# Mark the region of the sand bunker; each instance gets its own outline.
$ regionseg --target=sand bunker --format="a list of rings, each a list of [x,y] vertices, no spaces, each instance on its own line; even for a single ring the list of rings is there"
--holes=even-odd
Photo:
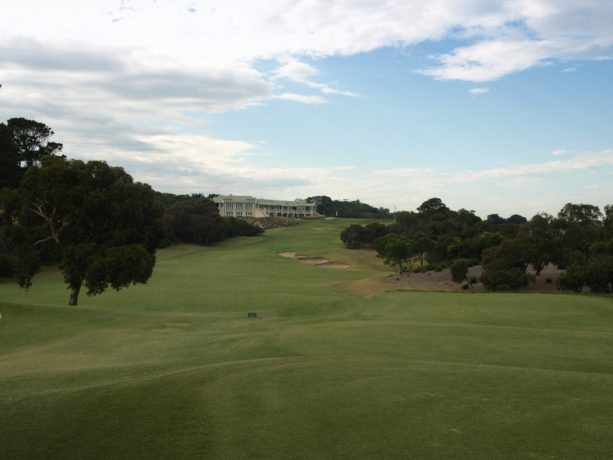
[[[291,251],[284,252],[278,253],[279,256],[287,258],[293,258],[299,262],[320,267],[340,269],[350,268],[350,265],[338,262],[332,261],[328,259],[320,257],[309,257],[305,255],[295,252]]]
[[[320,265],[325,264],[331,262],[327,259],[323,258],[305,258],[307,257],[299,259],[299,260],[304,263],[312,265]]]

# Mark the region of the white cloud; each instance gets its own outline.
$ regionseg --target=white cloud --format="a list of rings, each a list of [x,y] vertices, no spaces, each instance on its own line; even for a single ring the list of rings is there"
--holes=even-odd
[[[213,193],[253,194],[271,198],[292,198],[326,194],[336,198],[359,199],[378,206],[392,207],[396,204],[399,209],[415,209],[420,203],[433,196],[439,196],[453,208],[467,207],[475,210],[482,216],[492,212],[506,214],[521,213],[528,216],[541,211],[555,213],[567,202],[582,201],[604,206],[599,200],[613,193],[613,185],[595,184],[582,190],[567,188],[567,182],[577,174],[597,174],[609,170],[613,163],[613,150],[586,152],[562,160],[510,165],[505,167],[458,171],[430,168],[410,168],[366,170],[350,165],[341,165],[329,168],[317,167],[278,167],[262,161],[266,154],[259,143],[217,139],[208,136],[187,134],[161,135],[142,134],[133,140],[139,144],[133,152],[127,152],[123,149],[110,149],[106,155],[116,164],[123,166],[138,180],[148,182],[157,190],[179,193]]]
[[[324,104],[333,95],[355,96],[354,92],[338,89],[344,85],[317,69],[326,57],[350,56],[387,47],[409,47],[425,42],[437,42],[441,50],[423,74],[442,80],[453,79],[481,83],[552,62],[572,66],[576,60],[613,59],[613,2],[600,0],[380,0],[294,1],[211,0],[197,4],[190,0],[93,0],[78,2],[71,0],[22,0],[2,9],[0,33],[0,70],[2,77],[0,116],[4,119],[19,114],[51,124],[70,156],[112,159],[136,169],[144,180],[150,176],[154,185],[177,184],[184,190],[201,191],[209,178],[211,191],[249,192],[255,184],[280,196],[299,196],[317,192],[350,197],[357,192],[384,205],[392,195],[407,206],[420,198],[413,190],[444,191],[448,184],[467,184],[505,178],[516,191],[534,178],[611,166],[610,151],[565,157],[560,161],[456,173],[434,170],[379,171],[373,174],[316,168],[257,168],[251,161],[256,150],[250,142],[216,140],[207,130],[203,114],[250,107],[276,98],[307,104]],[[310,96],[279,87],[290,81],[319,92]],[[447,38],[459,39],[466,44],[450,50]],[[482,94],[486,86],[470,89],[471,94]],[[268,66],[269,74],[257,69]]]
[[[290,78],[308,78],[316,75],[313,67],[300,61],[300,56],[323,58],[336,55],[351,55],[389,46],[404,46],[455,36],[471,39],[474,43],[437,56],[438,65],[426,70],[426,74],[445,79],[462,79],[472,81],[487,81],[537,65],[550,59],[594,59],[613,56],[613,3],[600,0],[433,0],[428,1],[384,0],[373,2],[354,0],[296,2],[292,0],[272,0],[267,2],[211,0],[195,8],[192,1],[172,1],[135,0],[111,3],[104,0],[94,0],[86,2],[22,0],[3,10],[3,42],[19,36],[33,37],[52,46],[70,44],[118,50],[148,50],[157,54],[176,56],[179,62],[237,63],[254,62],[259,59],[273,59],[284,64],[280,73]]]
[[[287,100],[300,103],[312,105],[319,105],[329,103],[325,99],[319,96],[315,95],[306,95],[291,93],[284,93],[275,97],[279,98],[277,99]]]
[[[467,91],[471,94],[474,95],[480,95],[489,93],[490,89],[486,87],[476,87],[478,88],[473,88]]]
[[[275,78],[288,78],[295,81],[302,82],[314,76],[318,73],[316,69],[309,65],[305,63],[298,61],[293,60],[287,63],[280,67],[275,73]]]
[[[462,80],[476,82],[485,82],[495,80],[512,73],[522,71],[541,63],[552,55],[552,48],[554,44],[548,42],[527,40],[517,41],[504,41],[497,40],[480,42],[474,45],[455,49],[451,54],[445,54],[432,57],[441,65],[421,71],[422,73],[443,80]]]
[[[326,95],[356,96],[354,92],[339,90],[334,88],[328,84],[312,81],[311,78],[316,76],[320,73],[313,67],[305,63],[299,61],[293,60],[279,67],[274,73],[274,79],[287,78],[295,82],[301,83],[311,88],[317,89]]]
[[[314,88],[320,90],[323,94],[328,95],[339,95],[351,97],[356,97],[357,95],[356,93],[349,91],[345,91],[336,89],[326,84],[319,83],[315,82],[305,82],[309,87]]]

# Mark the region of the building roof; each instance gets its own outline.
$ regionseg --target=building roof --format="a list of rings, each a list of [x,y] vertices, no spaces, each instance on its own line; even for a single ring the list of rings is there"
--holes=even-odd
[[[277,200],[265,199],[260,199],[250,196],[229,195],[221,196],[221,195],[213,198],[213,201],[217,203],[233,202],[242,203],[248,202],[249,203],[255,203],[265,205],[278,205],[293,206],[297,205],[308,206],[315,206],[315,203],[310,203],[303,199],[298,198],[292,201]]]

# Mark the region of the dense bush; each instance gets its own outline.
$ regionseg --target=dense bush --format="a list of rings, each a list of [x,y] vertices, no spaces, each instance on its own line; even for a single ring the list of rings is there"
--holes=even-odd
[[[581,292],[584,287],[588,287],[592,292],[609,293],[613,292],[613,256],[605,254],[601,254],[580,260],[576,258],[569,265],[565,271],[558,280],[558,287],[563,290]]]
[[[250,236],[256,236],[262,234],[264,231],[264,229],[258,226],[250,224],[250,223],[244,220],[231,217],[224,218],[227,228],[226,233],[227,237]]]
[[[387,233],[387,229],[385,225],[378,223],[372,223],[365,226],[353,224],[341,232],[340,238],[345,246],[350,249],[357,249],[367,247],[373,247],[374,241],[383,236]]]
[[[482,282],[488,290],[497,291],[506,291],[519,289],[528,285],[532,277],[517,267],[512,267],[507,269],[495,269],[484,271],[481,277]]]
[[[468,276],[467,278],[469,266],[468,262],[464,259],[457,259],[450,267],[450,271],[452,276],[452,280],[456,283],[460,284],[464,282],[464,281],[468,281]],[[469,285],[471,284],[469,280]]]
[[[243,236],[254,236],[262,233],[263,229],[243,220],[231,217],[225,218],[221,217],[214,202],[201,196],[195,196],[186,198],[180,198],[166,208],[164,219],[166,236],[164,240],[165,246],[176,241],[206,245],[211,245],[230,237]]]

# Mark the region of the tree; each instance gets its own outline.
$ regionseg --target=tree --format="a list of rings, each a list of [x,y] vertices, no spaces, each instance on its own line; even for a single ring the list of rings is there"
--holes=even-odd
[[[375,248],[377,251],[379,257],[383,258],[385,264],[398,269],[400,274],[404,273],[410,270],[411,264],[411,260],[414,255],[414,251],[409,241],[404,237],[397,234],[390,233],[380,238],[375,241]]]
[[[606,229],[601,220],[602,214],[598,207],[592,205],[567,203],[558,214],[558,218],[552,222],[552,227],[555,233],[555,249],[552,260],[559,268],[564,268],[570,263],[570,255],[577,251],[587,255],[593,242],[599,240],[606,231]]]
[[[613,205],[605,205],[604,209],[605,211],[605,216],[603,222],[604,226],[604,230],[605,236],[609,238],[613,238]]]
[[[48,155],[53,155],[62,150],[62,144],[49,141],[50,137],[54,134],[50,127],[42,123],[24,118],[13,118],[4,123],[0,123],[0,187],[17,188],[27,166],[40,162],[41,158]]]
[[[363,248],[366,243],[366,229],[362,225],[356,224],[352,224],[340,233],[340,238],[346,248],[351,249],[356,249]]]
[[[54,133],[52,129],[43,123],[23,118],[12,118],[7,121],[6,125],[10,131],[12,136],[12,141],[16,149],[18,160],[26,166],[30,166],[39,163],[41,159],[45,156],[53,155],[62,150],[63,146],[61,143],[48,141]]]
[[[559,211],[558,218],[559,218],[569,222],[577,223],[583,225],[591,225],[598,226],[601,224],[600,219],[602,218],[602,214],[600,210],[597,206],[585,204],[578,204],[568,203]]]
[[[450,271],[452,276],[452,280],[456,283],[460,284],[467,281],[469,287],[473,287],[469,279],[468,280],[468,275],[469,265],[467,261],[463,259],[457,259],[450,267]]]
[[[22,175],[22,170],[19,165],[19,158],[17,150],[13,142],[13,136],[11,131],[7,125],[3,123],[0,123],[0,188],[6,187],[11,188],[16,188],[18,185]]]
[[[345,247],[349,249],[358,249],[366,247],[370,247],[373,245],[374,241],[383,236],[387,233],[387,228],[385,225],[375,222],[364,226],[357,224],[353,224],[342,231],[340,237]]]
[[[491,290],[513,290],[528,285],[532,277],[526,274],[526,270],[531,261],[535,259],[535,249],[528,238],[518,237],[520,238],[506,239],[500,245],[484,250],[482,263],[483,267],[482,281],[487,288]]]
[[[448,213],[449,209],[442,201],[440,198],[431,198],[422,203],[417,209],[419,213],[426,216],[430,216],[437,213]]]
[[[30,247],[40,252],[45,246],[51,245],[58,251],[61,271],[70,290],[69,305],[76,305],[82,285],[87,287],[89,295],[101,294],[110,286],[117,290],[136,283],[145,283],[150,278],[155,261],[154,255],[157,244],[162,235],[162,208],[156,203],[154,191],[147,184],[137,183],[121,168],[112,167],[101,161],[84,162],[56,157],[45,157],[28,169],[22,181],[22,185],[16,192],[19,198],[20,206],[9,225],[26,233],[22,239],[29,241]],[[16,252],[17,261],[16,274],[19,284],[26,288],[30,285],[37,263]]]
[[[553,260],[555,251],[555,233],[553,227],[553,217],[545,213],[539,213],[532,217],[530,221],[523,225],[520,231],[520,236],[529,240],[532,246],[531,256],[531,260],[529,260],[536,272],[536,276],[540,274],[542,270],[549,262]]]
[[[170,225],[173,230],[174,235],[179,241],[206,245],[210,245],[225,239],[227,228],[226,224],[220,215],[213,201],[203,197],[191,197],[177,201],[166,209],[164,219]]]
[[[420,264],[420,268],[423,272],[426,254],[432,250],[435,246],[435,241],[429,238],[425,233],[421,232],[417,232],[412,239],[412,244],[418,258]]]

